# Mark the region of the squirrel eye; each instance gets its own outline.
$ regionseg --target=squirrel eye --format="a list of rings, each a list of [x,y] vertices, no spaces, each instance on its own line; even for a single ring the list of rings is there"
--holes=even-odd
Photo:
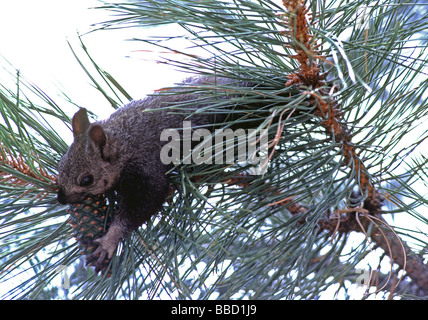
[[[87,175],[82,178],[80,182],[80,186],[85,187],[91,185],[93,182],[93,176],[91,175]]]

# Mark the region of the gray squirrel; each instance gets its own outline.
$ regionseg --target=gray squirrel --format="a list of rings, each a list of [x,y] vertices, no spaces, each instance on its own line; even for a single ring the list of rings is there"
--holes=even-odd
[[[193,108],[200,108],[209,105],[208,94],[190,92],[185,90],[178,94],[173,89],[170,94],[152,95],[142,100],[133,101],[113,113],[108,119],[90,123],[86,109],[80,109],[72,119],[73,142],[60,161],[58,168],[58,203],[63,204],[77,204],[90,195],[105,194],[113,189],[116,194],[118,206],[112,222],[106,234],[95,241],[99,248],[87,259],[95,263],[96,269],[106,257],[111,258],[120,241],[131,232],[139,227],[160,210],[169,192],[169,181],[167,173],[170,168],[160,160],[160,152],[164,143],[159,138],[163,129],[174,128],[181,128],[183,120],[188,119],[196,126],[207,126],[225,119],[227,112],[220,115],[214,113],[180,112],[171,112],[170,108],[187,101],[201,101]],[[227,85],[232,83],[236,84],[236,80],[212,77],[200,77],[187,80],[183,83],[184,90],[187,84],[199,86],[214,84]],[[252,83],[240,81],[238,86],[253,87]]]

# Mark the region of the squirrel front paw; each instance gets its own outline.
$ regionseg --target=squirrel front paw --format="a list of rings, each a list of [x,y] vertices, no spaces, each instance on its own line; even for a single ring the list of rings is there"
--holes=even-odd
[[[94,240],[94,243],[99,245],[93,253],[87,257],[86,261],[86,265],[93,265],[95,268],[95,272],[104,271],[113,256],[114,252],[123,236],[123,230],[119,226],[112,224],[106,234],[100,238]]]
[[[94,243],[98,245],[97,249],[90,255],[86,258],[86,265],[93,265],[95,268],[95,272],[104,271],[111,259],[116,248],[117,248],[118,242],[111,241],[108,237],[104,236],[94,241]]]

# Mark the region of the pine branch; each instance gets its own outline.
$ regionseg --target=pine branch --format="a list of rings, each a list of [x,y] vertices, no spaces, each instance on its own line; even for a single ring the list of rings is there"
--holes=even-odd
[[[384,219],[380,216],[382,203],[384,199],[374,187],[367,169],[357,155],[355,145],[351,143],[352,131],[341,118],[342,114],[337,103],[331,95],[323,80],[326,78],[327,74],[321,74],[320,69],[316,62],[319,57],[312,40],[313,36],[309,34],[309,22],[306,18],[308,11],[302,0],[284,0],[283,3],[288,12],[287,24],[289,28],[288,35],[297,54],[290,57],[299,61],[299,69],[294,73],[288,76],[289,80],[285,86],[298,85],[313,89],[307,92],[312,97],[311,104],[316,105],[315,115],[324,118],[322,124],[333,139],[343,144],[342,150],[344,158],[344,167],[353,164],[355,177],[359,181],[362,195],[367,191],[367,196],[359,210],[353,207],[336,211],[333,219],[319,221],[321,230],[329,229],[333,236],[337,232],[344,232],[348,233],[352,231],[367,233],[370,223],[374,224],[374,230],[369,234],[372,240],[385,251],[387,255],[405,271],[422,290],[428,290],[428,265],[423,263],[423,258],[415,255],[412,251],[398,236]],[[294,204],[291,210],[305,213],[306,209]],[[286,198],[282,204],[288,205],[291,200]]]
[[[366,199],[361,207],[338,210],[333,213],[325,212],[324,217],[318,221],[317,226],[318,232],[327,231],[333,239],[336,234],[348,234],[352,232],[363,233],[373,241],[378,247],[382,248],[393,263],[397,263],[401,270],[405,270],[407,275],[412,279],[414,284],[423,292],[428,293],[428,267],[423,261],[423,257],[414,253],[410,247],[406,244],[386,221],[382,216],[383,212],[373,204],[370,199]],[[309,209],[305,206],[299,204],[294,201],[294,197],[290,196],[273,203],[268,204],[269,207],[285,207],[292,214],[299,218],[299,224],[305,224],[308,218]],[[246,175],[241,175],[231,178],[225,178],[224,183],[231,185],[237,185],[244,189],[249,187],[251,183]],[[265,190],[271,193],[281,194],[281,191],[272,188]]]
[[[354,276],[355,268],[372,250],[365,241],[353,243],[351,253],[346,252],[351,233],[363,233],[369,243],[380,247],[422,290],[426,288],[427,271],[421,256],[384,217],[395,212],[416,218],[425,226],[428,220],[416,210],[428,204],[419,188],[413,188],[414,181],[426,179],[428,159],[416,152],[428,137],[427,130],[421,130],[416,141],[408,144],[410,135],[427,116],[426,92],[428,83],[418,77],[425,74],[426,48],[409,37],[427,28],[423,18],[411,19],[413,7],[406,3],[388,0],[371,7],[369,1],[285,1],[281,5],[268,0],[200,1],[151,0],[111,4],[101,7],[121,15],[102,25],[103,29],[176,23],[186,32],[180,39],[188,44],[178,49],[170,44],[171,36],[134,40],[161,50],[159,61],[191,73],[228,77],[257,84],[252,88],[190,85],[174,92],[202,93],[212,98],[200,112],[233,114],[238,120],[224,123],[224,127],[246,125],[253,118],[260,120],[259,128],[270,128],[269,165],[264,176],[248,176],[248,166],[186,165],[171,173],[173,190],[161,214],[128,238],[111,262],[111,278],[91,275],[73,294],[82,299],[178,297],[183,299],[202,298],[314,298],[334,284],[347,287],[343,280]],[[2,87],[1,174],[0,189],[7,202],[0,205],[2,253],[0,257],[1,282],[24,276],[24,282],[4,296],[17,298],[38,296],[56,275],[57,268],[77,261],[79,256],[71,230],[66,221],[66,208],[55,205],[55,185],[56,163],[67,147],[48,120],[54,118],[68,125],[70,119],[42,90],[34,86],[27,86],[19,79],[19,95]],[[81,41],[84,60],[73,50],[74,54],[96,88],[112,105],[117,106],[131,99],[125,89],[95,62]],[[369,29],[356,28],[360,8],[367,5]],[[423,233],[415,230],[414,240],[426,247]],[[176,107],[175,112],[191,107],[198,102],[190,101]],[[24,89],[35,94],[37,103],[27,99]],[[252,107],[261,100],[265,103],[263,108]],[[395,188],[385,184],[396,180]],[[351,34],[346,40],[342,36],[345,31]],[[166,89],[154,94],[170,94]],[[387,211],[385,204],[394,205]]]

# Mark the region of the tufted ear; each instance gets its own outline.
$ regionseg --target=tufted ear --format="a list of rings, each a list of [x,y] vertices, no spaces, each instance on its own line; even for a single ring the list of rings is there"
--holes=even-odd
[[[73,135],[75,139],[78,135],[80,135],[86,132],[86,131],[90,125],[90,123],[87,114],[87,110],[84,108],[79,108],[81,109],[77,112],[76,112],[72,119],[72,125]]]
[[[114,147],[108,138],[101,125],[94,125],[90,128],[89,133],[89,138],[90,142],[89,143],[100,151],[101,156],[104,161],[110,162],[112,159],[114,155]]]

